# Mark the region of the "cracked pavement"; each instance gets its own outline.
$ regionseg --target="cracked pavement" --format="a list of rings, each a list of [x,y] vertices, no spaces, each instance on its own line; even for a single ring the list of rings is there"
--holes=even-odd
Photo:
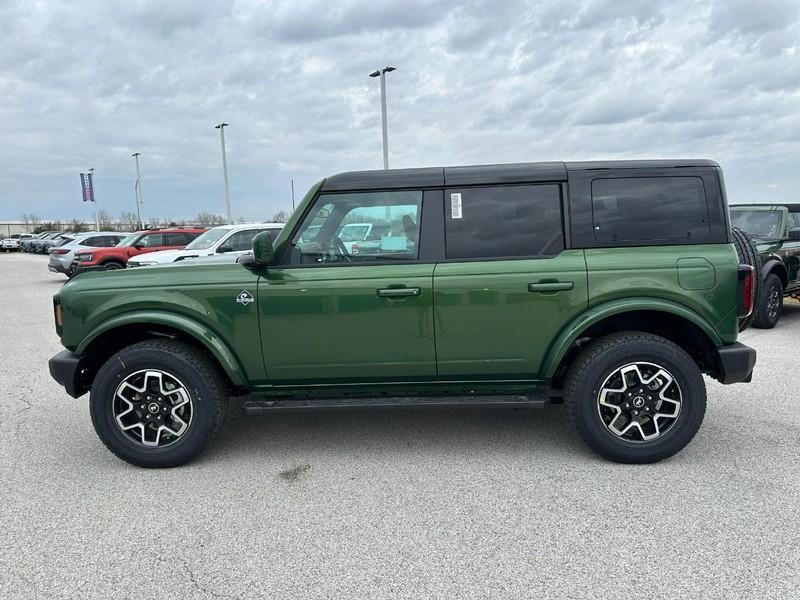
[[[753,384],[724,386],[708,381],[710,405],[697,438],[677,456],[651,467],[608,464],[588,451],[572,432],[561,407],[539,412],[487,409],[294,413],[231,420],[217,441],[191,465],[171,470],[142,470],[118,460],[103,447],[92,430],[86,398],[72,400],[48,376],[46,360],[61,349],[54,331],[51,298],[65,278],[47,272],[45,256],[0,254],[2,367],[0,381],[0,597],[13,599],[96,598],[634,598],[796,598],[800,583],[800,417],[798,411],[800,304],[788,305],[776,330],[744,332],[742,340],[760,351]]]

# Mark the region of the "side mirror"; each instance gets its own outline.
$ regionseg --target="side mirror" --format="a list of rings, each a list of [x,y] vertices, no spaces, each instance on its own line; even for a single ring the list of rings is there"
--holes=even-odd
[[[222,244],[224,245],[219,246],[217,250],[217,253],[225,253],[233,251],[233,249],[231,245],[227,244]]]
[[[263,269],[272,264],[274,258],[273,239],[272,232],[268,231],[262,231],[253,238],[252,245],[252,254],[246,254],[240,257],[238,262],[247,268],[253,270]]]
[[[796,241],[800,241],[800,228],[793,228],[795,229],[790,229],[788,232],[788,239]]]
[[[137,243],[132,247],[138,250],[140,250],[144,247],[143,244],[139,243]]]

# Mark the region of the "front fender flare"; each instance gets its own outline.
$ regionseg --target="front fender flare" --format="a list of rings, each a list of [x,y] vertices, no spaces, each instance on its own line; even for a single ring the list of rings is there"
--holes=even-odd
[[[239,361],[233,352],[220,336],[203,324],[191,318],[181,315],[152,310],[131,312],[116,316],[104,321],[97,327],[93,329],[90,335],[83,339],[75,350],[76,354],[83,354],[90,344],[100,336],[116,328],[129,325],[152,324],[164,325],[185,332],[197,340],[214,356],[233,383],[238,386],[247,386],[247,378]]]
[[[782,271],[782,278],[784,281],[788,280],[788,273],[785,265],[779,258],[770,258],[761,266],[761,275],[762,279],[766,279],[769,274],[774,271]]]
[[[697,326],[705,333],[716,347],[722,346],[723,342],[718,333],[699,315],[691,309],[671,301],[653,298],[630,298],[622,300],[612,301],[595,306],[578,316],[565,327],[550,347],[545,357],[542,372],[547,379],[551,379],[555,374],[562,360],[574,342],[591,326],[609,317],[628,312],[645,311],[653,311],[669,313],[683,318]]]

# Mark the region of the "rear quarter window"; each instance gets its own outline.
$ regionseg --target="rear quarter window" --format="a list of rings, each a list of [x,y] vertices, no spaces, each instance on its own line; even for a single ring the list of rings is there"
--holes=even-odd
[[[709,210],[702,177],[634,177],[598,178],[591,181],[591,193],[593,236],[595,240],[604,242],[669,241],[681,241],[702,240],[710,235]]]

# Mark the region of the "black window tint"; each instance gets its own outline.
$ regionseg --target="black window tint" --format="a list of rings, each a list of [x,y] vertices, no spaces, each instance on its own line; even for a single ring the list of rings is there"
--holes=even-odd
[[[262,230],[245,230],[234,233],[221,245],[230,247],[232,251],[249,251],[252,247],[252,241],[256,234]],[[273,239],[277,233],[273,231]]]
[[[448,259],[516,257],[533,257],[556,254],[564,249],[560,196],[558,185],[519,186],[451,189],[445,193],[446,213],[446,255]]]
[[[710,231],[708,206],[702,179],[698,177],[634,177],[597,179],[592,181],[592,210],[594,239],[603,241],[688,240],[707,237]]]
[[[82,246],[91,247],[97,247],[102,246],[101,240],[105,239],[101,236],[92,237],[86,238],[78,243]]]
[[[800,228],[800,212],[790,212],[788,215],[788,229],[795,229]]]
[[[166,246],[182,246],[187,244],[188,242],[187,236],[184,233],[175,232],[166,234]]]

